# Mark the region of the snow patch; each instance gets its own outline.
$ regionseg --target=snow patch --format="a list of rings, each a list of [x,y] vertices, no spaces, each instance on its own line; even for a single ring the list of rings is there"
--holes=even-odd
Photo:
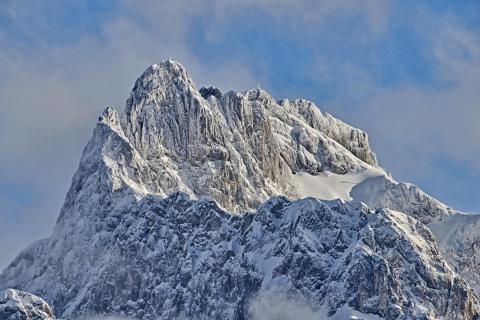
[[[363,182],[367,179],[373,177],[380,176],[385,174],[380,170],[372,167],[356,173],[337,174],[327,171],[318,173],[317,175],[313,175],[303,172],[299,172],[293,176],[294,183],[297,188],[300,198],[313,197],[325,200],[343,199],[344,201],[353,200],[351,193],[353,187]]]

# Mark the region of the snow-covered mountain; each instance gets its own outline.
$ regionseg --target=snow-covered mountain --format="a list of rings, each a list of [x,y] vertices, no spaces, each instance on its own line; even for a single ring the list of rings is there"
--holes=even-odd
[[[31,320],[51,320],[55,319],[51,307],[42,299],[29,293],[11,289],[0,291],[0,319],[5,320],[22,320],[26,319]]]
[[[262,89],[222,94],[216,87],[198,89],[183,67],[174,61],[166,60],[148,68],[136,82],[123,113],[108,107],[100,117],[91,139],[85,148],[52,236],[27,247],[0,275],[0,289],[12,287],[38,294],[51,304],[57,316],[72,319],[94,313],[119,313],[142,319],[240,319],[261,318],[254,306],[266,296],[283,297],[288,301],[300,301],[315,314],[334,316],[349,310],[357,315],[390,319],[475,319],[479,314],[479,302],[473,288],[479,288],[478,265],[478,218],[454,211],[412,185],[397,182],[380,167],[369,145],[366,133],[320,111],[313,103],[304,100],[276,101]]]
[[[449,217],[442,221],[429,224],[429,227],[435,235],[437,241],[441,249],[443,256],[457,273],[459,274],[476,290],[477,294],[480,293],[480,215],[476,214],[466,214],[458,213]]]

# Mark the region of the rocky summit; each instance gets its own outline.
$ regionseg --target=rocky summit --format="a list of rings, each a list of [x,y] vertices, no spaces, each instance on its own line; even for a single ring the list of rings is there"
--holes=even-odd
[[[22,251],[0,275],[0,309],[0,319],[54,319],[75,319],[113,315],[143,320],[164,319],[291,319],[309,315],[316,319],[478,319],[480,312],[477,291],[480,287],[478,231],[480,216],[464,214],[448,207],[411,184],[398,182],[381,168],[365,133],[320,110],[314,103],[304,100],[276,100],[261,89],[223,93],[215,87],[198,89],[186,70],[177,61],[165,60],[148,68],[137,80],[122,113],[109,106],[100,116],[91,138],[84,150],[52,235],[34,243]]]

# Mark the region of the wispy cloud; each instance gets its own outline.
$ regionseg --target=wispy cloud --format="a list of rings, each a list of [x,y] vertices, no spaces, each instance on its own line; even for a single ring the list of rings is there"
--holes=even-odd
[[[416,181],[430,179],[435,176],[445,178],[443,182],[439,179],[428,187],[436,193],[441,194],[446,202],[455,200],[447,196],[456,192],[453,188],[465,185],[464,190],[457,191],[465,194],[466,189],[472,187],[460,176],[467,175],[480,177],[480,146],[478,142],[480,138],[480,128],[478,124],[480,117],[479,91],[480,83],[480,33],[474,33],[460,24],[455,19],[447,18],[438,20],[422,13],[422,23],[415,26],[428,45],[425,49],[431,60],[436,79],[441,83],[438,87],[424,87],[406,79],[393,87],[383,88],[367,77],[360,88],[369,94],[370,98],[364,100],[362,107],[357,109],[349,116],[370,132],[370,136],[376,146],[380,161],[401,178]],[[442,165],[453,161],[458,167]],[[456,174],[457,179],[446,184]]]

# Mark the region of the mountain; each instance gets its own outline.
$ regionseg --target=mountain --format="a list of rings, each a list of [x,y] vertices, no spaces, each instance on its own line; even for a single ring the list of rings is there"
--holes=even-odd
[[[448,217],[442,221],[429,224],[429,228],[432,230],[441,249],[443,255],[450,265],[453,267],[454,271],[461,275],[475,290],[478,294],[480,291],[480,215],[476,214],[466,214],[458,213]]]
[[[335,317],[342,313],[387,319],[476,319],[479,315],[479,302],[473,287],[478,288],[478,276],[467,276],[473,270],[478,270],[475,231],[463,222],[477,219],[451,209],[411,184],[398,183],[382,169],[369,145],[367,134],[321,111],[311,102],[304,100],[275,100],[262,89],[222,93],[214,87],[198,89],[180,63],[167,60],[149,67],[135,83],[122,114],[109,107],[100,116],[92,137],[85,148],[51,237],[34,243],[19,254],[0,276],[0,288],[18,288],[41,296],[52,305],[57,316],[68,319],[94,314],[122,314],[141,319],[237,319],[264,318],[265,301],[305,306],[312,314]],[[457,221],[455,232],[446,232],[453,220]]]
[[[29,293],[10,289],[9,290],[0,291],[0,319],[5,320],[22,320],[26,319],[33,320],[51,320],[55,319],[53,312],[49,305],[42,299]]]

